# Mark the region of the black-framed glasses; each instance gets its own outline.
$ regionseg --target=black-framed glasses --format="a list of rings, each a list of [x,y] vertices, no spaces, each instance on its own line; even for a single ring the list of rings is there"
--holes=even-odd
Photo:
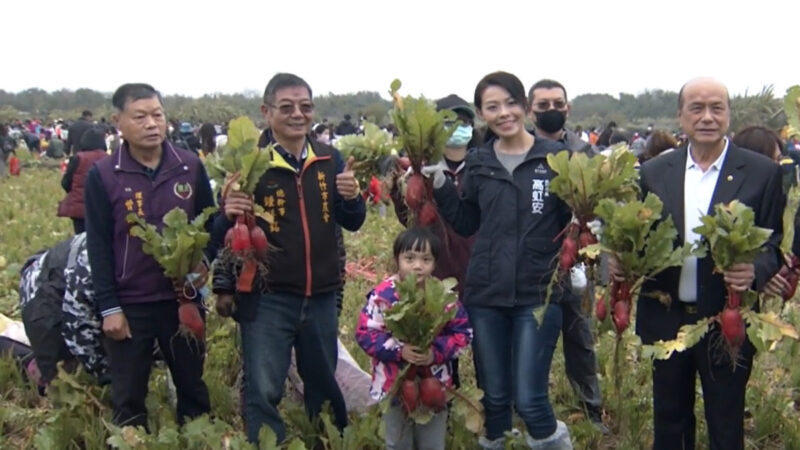
[[[291,115],[297,107],[303,115],[307,115],[313,113],[314,109],[314,104],[310,102],[301,102],[299,103],[283,103],[279,105],[272,104],[268,103],[268,107],[276,108],[281,114],[286,116]]]
[[[534,103],[534,106],[539,110],[547,110],[551,107],[557,110],[561,110],[565,108],[568,104],[564,101],[560,100],[549,101],[551,100],[541,100]]]

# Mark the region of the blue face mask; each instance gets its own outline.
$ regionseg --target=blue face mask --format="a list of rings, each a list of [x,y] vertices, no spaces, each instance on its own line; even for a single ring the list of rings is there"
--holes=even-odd
[[[471,139],[472,139],[473,129],[470,125],[459,125],[456,129],[447,142],[445,147],[452,148],[461,148],[467,146]]]

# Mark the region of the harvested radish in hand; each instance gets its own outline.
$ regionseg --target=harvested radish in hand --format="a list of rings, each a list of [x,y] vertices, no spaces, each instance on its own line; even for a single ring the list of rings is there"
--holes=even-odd
[[[407,179],[405,199],[407,206],[414,211],[418,211],[422,206],[427,197],[425,181],[424,177],[418,173],[414,173]]]
[[[438,379],[432,376],[428,376],[421,380],[419,388],[419,395],[421,403],[436,412],[440,412],[445,408],[447,399],[445,389],[444,387]]]
[[[241,117],[231,121],[229,127],[229,140],[223,152],[215,152],[206,159],[206,167],[210,176],[222,186],[222,198],[226,198],[228,193],[232,191],[247,194],[252,199],[255,188],[262,176],[270,168],[274,144],[262,149],[258,148],[257,144],[260,133],[249,118]],[[225,246],[220,252],[218,259],[224,264],[239,268],[236,283],[237,291],[247,293],[252,292],[256,275],[266,275],[269,249],[269,244],[265,230],[257,223],[255,213],[264,208],[255,203],[255,211],[238,216],[234,224],[225,235]],[[268,220],[268,216],[258,216]]]
[[[185,299],[179,299],[179,306],[178,310],[179,320],[179,333],[186,337],[192,337],[198,340],[204,340],[205,324],[199,311],[199,307],[197,303],[191,300]]]
[[[402,381],[400,396],[400,400],[403,411],[407,414],[414,412],[417,408],[420,396],[420,390],[415,380],[407,379],[407,378]]]
[[[617,333],[618,334],[622,334],[628,327],[630,323],[630,302],[623,300],[618,300],[615,304],[613,310],[612,317]]]
[[[601,297],[596,300],[595,310],[596,318],[601,322],[605,320],[607,316],[607,308],[605,299]]]
[[[433,225],[438,219],[438,215],[436,207],[431,201],[428,201],[420,208],[418,216],[418,221],[419,225],[424,227]]]
[[[397,162],[401,168],[411,167],[413,173],[406,180],[405,203],[413,214],[409,216],[409,220],[415,219],[417,226],[430,226],[438,220],[433,202],[433,187],[430,181],[421,175],[423,165],[437,163],[442,160],[444,148],[449,138],[455,130],[457,126],[445,126],[445,122],[457,120],[456,114],[449,109],[438,110],[433,102],[425,98],[403,97],[398,93],[402,83],[398,80],[394,80],[391,85],[391,93],[394,106],[390,114],[398,133],[398,139],[408,158],[399,158]]]
[[[723,336],[730,348],[738,352],[745,339],[745,326],[744,321],[738,308],[725,307],[720,315],[719,322]]]

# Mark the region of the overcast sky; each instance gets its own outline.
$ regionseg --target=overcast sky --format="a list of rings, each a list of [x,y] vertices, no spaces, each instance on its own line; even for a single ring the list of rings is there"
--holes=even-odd
[[[706,0],[606,1],[485,1],[393,0],[304,2],[299,0],[267,1],[100,0],[36,1],[4,0],[1,5],[0,41],[5,48],[0,77],[0,89],[15,92],[35,86],[47,90],[87,88],[110,92],[124,82],[147,81],[166,94],[199,95],[216,92],[261,91],[275,72],[288,71],[306,78],[316,94],[379,91],[385,98],[391,79],[400,78],[404,84],[403,92],[437,98],[454,92],[471,101],[475,86],[482,76],[497,69],[515,73],[527,87],[544,77],[562,81],[571,97],[587,92],[634,93],[657,88],[676,90],[689,78],[701,75],[714,76],[727,85],[732,93],[754,92],[771,83],[780,96],[788,86],[800,83],[800,1],[719,2]]]

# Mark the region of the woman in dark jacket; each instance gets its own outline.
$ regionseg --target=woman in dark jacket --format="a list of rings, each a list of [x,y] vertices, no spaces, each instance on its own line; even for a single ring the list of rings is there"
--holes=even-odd
[[[78,146],[77,153],[70,158],[64,175],[61,182],[63,189],[68,193],[63,200],[59,203],[57,216],[62,217],[68,217],[72,219],[75,234],[85,231],[84,219],[85,215],[84,200],[84,186],[88,172],[96,161],[106,156],[105,130],[98,126],[94,126],[86,131],[82,136]]]
[[[440,166],[427,166],[422,172],[433,178],[436,201],[441,214],[455,231],[465,236],[477,233],[466,276],[464,300],[474,332],[473,350],[476,358],[476,370],[485,394],[483,399],[487,434],[478,441],[484,449],[504,448],[504,434],[512,428],[512,404],[525,423],[529,434],[526,439],[531,448],[572,449],[569,433],[564,423],[556,420],[548,395],[549,372],[553,354],[561,330],[562,312],[559,302],[563,293],[559,286],[554,286],[551,302],[541,315],[534,316],[534,311],[544,304],[546,290],[554,270],[561,241],[559,234],[572,218],[567,204],[548,191],[549,182],[555,175],[547,163],[546,156],[564,149],[562,145],[554,141],[536,138],[525,129],[526,96],[522,83],[512,74],[497,72],[486,76],[477,86],[474,101],[480,116],[488,125],[486,144],[468,154],[460,196],[453,182],[445,176]]]

